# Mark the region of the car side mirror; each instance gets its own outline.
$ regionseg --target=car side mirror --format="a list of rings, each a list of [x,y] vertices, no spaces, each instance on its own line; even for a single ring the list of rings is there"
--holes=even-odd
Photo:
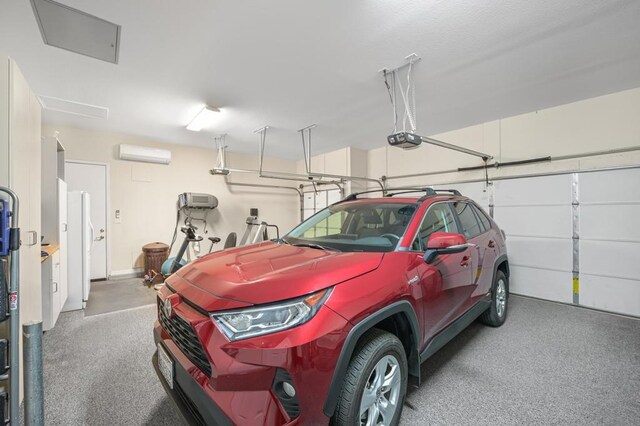
[[[434,232],[429,237],[427,244],[427,248],[424,255],[424,261],[429,264],[434,262],[438,255],[458,253],[464,252],[468,248],[468,244],[464,235],[455,233],[441,232]]]

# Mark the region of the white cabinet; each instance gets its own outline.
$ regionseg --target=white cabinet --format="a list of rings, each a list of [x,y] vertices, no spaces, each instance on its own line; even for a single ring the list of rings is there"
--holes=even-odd
[[[20,212],[19,223],[21,230],[20,267],[20,291],[19,295],[20,323],[42,319],[41,294],[40,235],[41,227],[41,106],[15,62],[6,56],[0,55],[0,185],[7,186],[16,192],[20,200]]]
[[[63,306],[67,299],[68,295],[68,269],[67,252],[68,248],[67,243],[68,228],[67,213],[67,184],[62,180],[58,178],[58,216],[59,222],[58,227],[58,231],[60,266],[60,286],[61,306]]]
[[[42,137],[42,153],[41,157],[42,167],[41,183],[42,187],[42,203],[41,207],[42,219],[42,235],[45,242],[57,246],[59,250],[56,254],[59,258],[54,267],[59,270],[60,277],[55,280],[55,289],[51,288],[52,284],[50,278],[43,275],[51,268],[43,266],[42,293],[43,325],[45,331],[54,326],[60,309],[56,310],[58,299],[62,300],[62,307],[68,296],[67,277],[67,186],[64,180],[64,149],[55,133],[53,136]]]
[[[42,295],[43,317],[43,330],[46,331],[54,327],[62,308],[66,301],[67,295],[66,275],[62,272],[60,251],[55,251],[51,256],[42,263]]]

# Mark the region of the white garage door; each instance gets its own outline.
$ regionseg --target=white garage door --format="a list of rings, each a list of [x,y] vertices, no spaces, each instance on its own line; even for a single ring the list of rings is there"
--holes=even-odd
[[[619,170],[585,173],[579,174],[579,190],[580,208],[579,212],[580,234],[579,256],[580,266],[579,304],[608,311],[640,316],[640,169]]]
[[[472,199],[488,213],[489,213],[489,206],[490,202],[489,195],[489,190],[487,190],[487,185],[483,182],[475,182],[471,183],[467,183],[446,185],[440,185],[432,186],[436,189],[456,189],[462,194]]]
[[[511,269],[511,291],[514,293],[636,316],[640,316],[640,168],[620,170],[585,172],[571,174],[502,180],[494,182],[494,218],[506,233]]]
[[[304,216],[303,219],[307,219],[317,212],[334,203],[339,201],[341,198],[341,194],[339,189],[335,189],[333,190],[324,190],[304,192],[303,207]]]
[[[572,196],[571,175],[549,176],[495,181],[495,189],[494,218],[506,234],[511,273],[510,290],[514,293],[568,303],[573,302],[572,281],[573,260],[572,251]]]

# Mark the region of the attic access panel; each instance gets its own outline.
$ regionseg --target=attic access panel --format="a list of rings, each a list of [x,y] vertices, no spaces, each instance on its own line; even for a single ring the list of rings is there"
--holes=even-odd
[[[118,60],[120,35],[120,26],[97,17],[51,0],[30,0],[45,44],[112,63],[117,64]]]

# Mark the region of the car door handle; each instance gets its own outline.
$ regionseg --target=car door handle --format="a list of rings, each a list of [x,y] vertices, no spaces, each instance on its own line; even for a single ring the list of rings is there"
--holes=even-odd
[[[488,244],[489,249],[490,248],[494,248],[495,246],[495,244],[493,240],[490,240]]]
[[[466,267],[469,265],[470,257],[468,256],[464,256],[460,263],[461,266]]]

